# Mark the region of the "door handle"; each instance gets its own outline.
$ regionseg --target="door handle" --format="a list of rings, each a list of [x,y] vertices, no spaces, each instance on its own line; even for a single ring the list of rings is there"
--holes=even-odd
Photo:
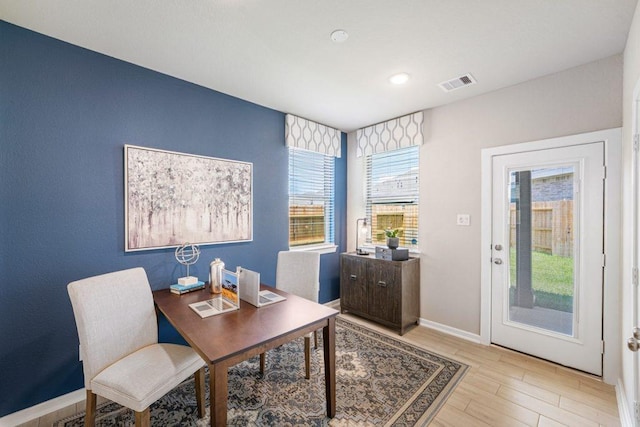
[[[498,258],[495,258],[493,262],[498,265],[501,265],[503,263],[502,259]]]
[[[628,339],[627,342],[627,346],[629,350],[633,352],[637,352],[640,348],[640,328],[638,327],[634,327],[633,330],[633,336]]]

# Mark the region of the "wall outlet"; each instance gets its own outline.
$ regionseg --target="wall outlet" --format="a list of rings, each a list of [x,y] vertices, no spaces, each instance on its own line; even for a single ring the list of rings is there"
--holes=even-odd
[[[457,217],[456,225],[461,226],[469,226],[470,224],[470,215],[468,214],[458,214]]]

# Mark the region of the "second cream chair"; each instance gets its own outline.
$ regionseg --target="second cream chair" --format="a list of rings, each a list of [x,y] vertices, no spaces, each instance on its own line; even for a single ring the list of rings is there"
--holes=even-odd
[[[276,288],[309,300],[318,303],[319,287],[320,255],[318,252],[302,251],[282,251],[278,253],[276,276]],[[305,347],[305,378],[310,379],[310,345],[311,334],[304,337]],[[262,353],[260,359],[260,371],[264,372],[265,355]],[[317,335],[314,331],[315,346],[317,349]]]

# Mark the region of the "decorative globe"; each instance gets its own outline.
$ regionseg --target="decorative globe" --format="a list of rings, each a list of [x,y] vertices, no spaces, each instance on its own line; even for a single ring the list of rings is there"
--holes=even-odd
[[[194,264],[198,261],[200,255],[200,251],[199,246],[188,243],[183,244],[183,245],[176,248],[175,255],[176,260],[181,264],[187,267]]]

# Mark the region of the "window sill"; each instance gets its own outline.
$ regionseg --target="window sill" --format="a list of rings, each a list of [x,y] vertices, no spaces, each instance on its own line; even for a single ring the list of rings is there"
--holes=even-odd
[[[291,247],[288,249],[291,251],[312,251],[317,252],[321,254],[334,253],[337,251],[337,245],[329,244],[322,244],[318,245],[311,245]]]

